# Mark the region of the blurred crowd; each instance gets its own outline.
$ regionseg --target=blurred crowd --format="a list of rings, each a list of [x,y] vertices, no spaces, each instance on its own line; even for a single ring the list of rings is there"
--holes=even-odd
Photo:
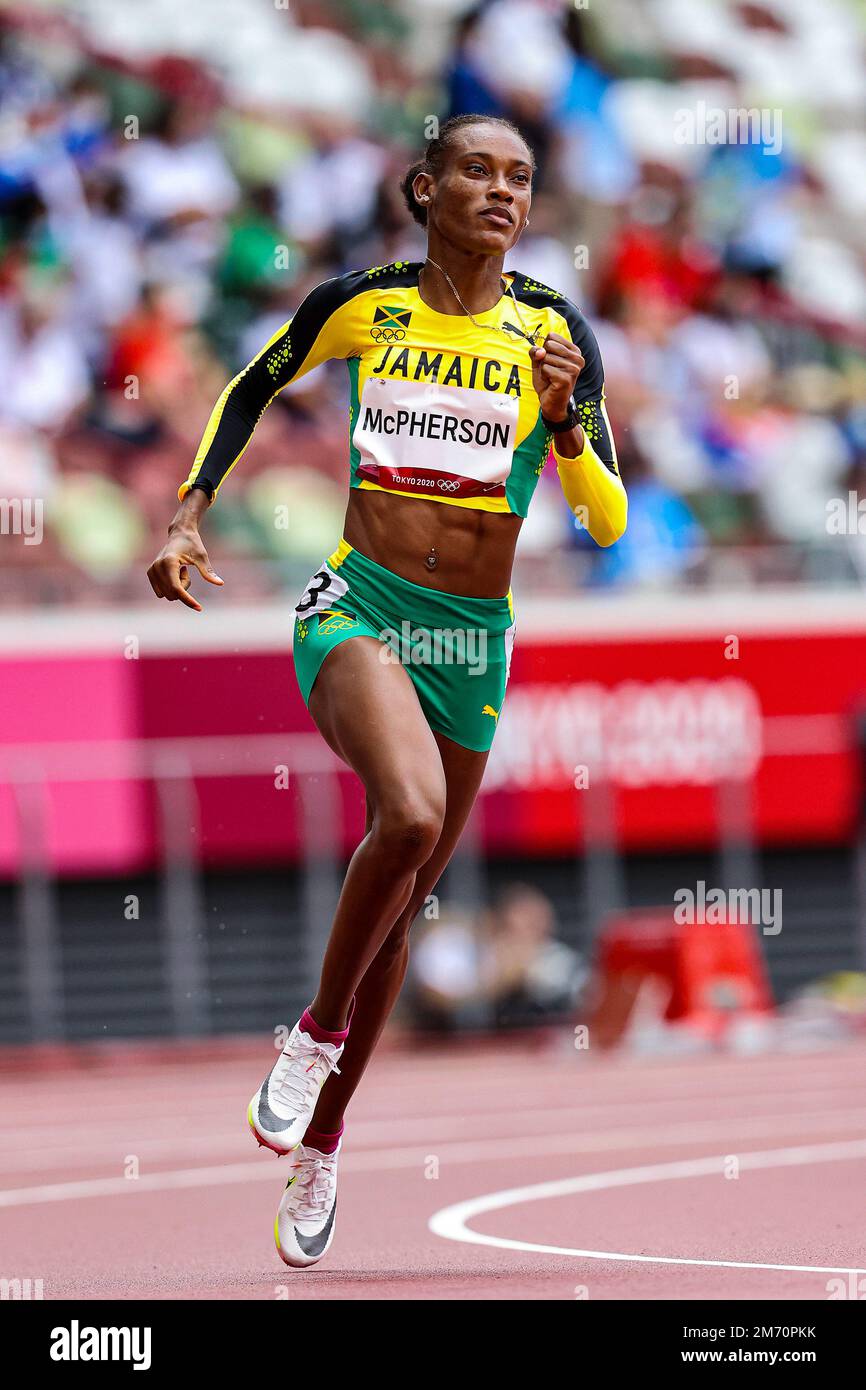
[[[406,995],[402,1006],[413,1026],[422,1031],[449,1034],[528,1027],[569,1019],[588,980],[588,971],[579,954],[556,936],[557,925],[552,904],[543,892],[527,883],[508,883],[490,906],[474,914],[453,903],[446,903],[436,919],[419,921],[415,930]]]
[[[400,202],[398,177],[423,145],[432,119],[473,110],[512,117],[533,142],[539,166],[531,223],[512,264],[573,298],[596,328],[606,366],[608,404],[631,504],[626,540],[602,553],[575,527],[548,467],[520,543],[518,580],[546,587],[854,579],[866,568],[866,535],[828,535],[827,501],[866,493],[866,140],[860,115],[866,95],[866,33],[855,1],[600,0],[589,7],[557,0],[443,0],[423,5],[397,0],[216,0],[179,7],[173,0],[73,0],[0,11],[0,497],[5,505],[0,561],[0,603],[16,605],[145,599],[145,573],[216,396],[316,283],[342,270],[423,256],[423,239]],[[333,363],[285,390],[260,422],[253,445],[208,519],[208,540],[235,599],[245,600],[296,586],[339,536],[346,491],[345,367]],[[12,498],[44,499],[41,544],[9,534]],[[289,527],[274,526],[275,505],[288,505]]]

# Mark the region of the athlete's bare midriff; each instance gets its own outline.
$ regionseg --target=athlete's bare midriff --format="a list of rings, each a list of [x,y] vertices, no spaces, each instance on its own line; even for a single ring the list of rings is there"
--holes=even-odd
[[[492,598],[505,596],[510,588],[515,548],[523,518],[509,513],[494,513],[366,489],[351,489],[343,532],[347,542],[367,557],[405,579],[431,589],[462,596]],[[431,569],[426,560],[434,551],[437,564]]]

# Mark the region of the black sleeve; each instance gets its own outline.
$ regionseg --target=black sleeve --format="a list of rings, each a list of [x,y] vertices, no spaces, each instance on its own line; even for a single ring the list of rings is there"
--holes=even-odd
[[[579,349],[586,362],[576,383],[572,398],[582,426],[596,454],[610,471],[618,476],[618,467],[614,442],[604,406],[604,373],[600,350],[595,335],[581,311],[568,300],[562,298],[552,306],[566,321],[572,341]]]
[[[327,281],[313,289],[299,307],[292,319],[274,335],[251,362],[228,384],[213,409],[189,475],[179,492],[181,499],[193,483],[203,484],[212,498],[227,474],[242,455],[262,414],[282,388],[325,360],[348,355],[351,345],[344,342],[335,322],[327,332],[329,323],[336,311],[366,286],[363,273],[353,273]]]

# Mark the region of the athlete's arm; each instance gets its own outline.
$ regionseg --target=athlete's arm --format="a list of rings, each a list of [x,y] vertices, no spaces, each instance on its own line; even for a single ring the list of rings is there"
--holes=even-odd
[[[209,582],[221,586],[223,582],[213,570],[200,535],[200,519],[214,499],[224,478],[242,455],[263,412],[282,388],[331,357],[345,357],[349,350],[338,311],[350,300],[358,276],[327,281],[309,293],[290,322],[283,325],[251,362],[226,386],[210,417],[188,478],[179,489],[180,506],[169,527],[169,538],[148,571],[148,579],[156,595],[201,611],[201,606],[188,591],[193,566]]]
[[[565,420],[571,406],[581,421],[573,429],[552,435],[553,451],[563,492],[570,508],[599,546],[609,546],[624,534],[627,520],[627,496],[619,474],[614,442],[604,403],[603,368],[597,342],[584,317],[564,300],[565,312],[560,311],[570,335],[548,334],[542,349],[533,352],[533,373],[539,372],[539,384],[547,386],[544,396],[539,392],[543,415],[550,420]]]
[[[281,327],[254,358],[226,387],[211,413],[189,475],[177,493],[182,502],[193,483],[198,483],[213,501],[226,476],[240,459],[264,410],[282,389],[328,359],[347,356],[348,347],[342,340],[338,311],[346,302],[345,277],[339,277],[316,287],[304,300],[291,320]]]

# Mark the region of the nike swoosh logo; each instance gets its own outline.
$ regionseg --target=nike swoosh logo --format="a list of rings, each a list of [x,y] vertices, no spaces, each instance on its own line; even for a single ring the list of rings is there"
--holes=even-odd
[[[310,1236],[304,1236],[295,1226],[294,1235],[299,1247],[303,1253],[309,1256],[318,1256],[322,1254],[328,1241],[335,1217],[336,1205],[336,1199],[326,1224],[320,1232]]]
[[[262,1087],[258,1107],[259,1122],[269,1131],[275,1133],[287,1130],[295,1122],[295,1118],[284,1119],[276,1115],[270,1108],[268,1088],[272,1068]]]

